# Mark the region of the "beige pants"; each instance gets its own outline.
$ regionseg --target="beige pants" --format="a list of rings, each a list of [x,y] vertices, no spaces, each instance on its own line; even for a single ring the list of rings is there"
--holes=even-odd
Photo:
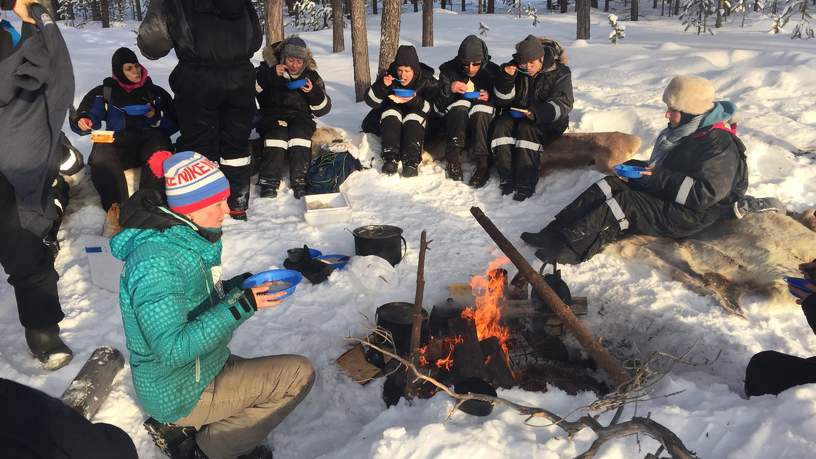
[[[232,354],[222,370],[205,390],[191,413],[187,416],[175,421],[176,425],[195,426],[198,430],[195,440],[199,447],[210,459],[231,459],[250,452],[265,439],[274,428],[304,399],[314,383],[315,375],[313,366],[306,357],[295,355],[281,355],[244,359]]]

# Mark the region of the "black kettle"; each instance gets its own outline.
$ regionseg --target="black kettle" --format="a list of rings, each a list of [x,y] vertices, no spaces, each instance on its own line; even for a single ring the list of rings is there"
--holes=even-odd
[[[570,290],[568,286],[561,276],[561,271],[557,269],[557,265],[553,264],[553,272],[549,274],[543,274],[546,264],[540,268],[539,274],[567,306],[572,306],[572,298]],[[551,307],[543,298],[541,298],[536,290],[532,288],[531,295],[531,305],[537,310],[543,313],[553,314]]]

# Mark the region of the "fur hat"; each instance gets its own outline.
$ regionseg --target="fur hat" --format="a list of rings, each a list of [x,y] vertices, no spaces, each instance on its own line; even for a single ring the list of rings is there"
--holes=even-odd
[[[713,108],[715,93],[713,84],[708,79],[693,75],[680,75],[674,77],[669,83],[664,92],[662,98],[668,107],[675,110],[692,115],[699,115],[705,113]]]
[[[282,51],[282,60],[285,60],[286,57],[298,58],[306,61],[308,56],[308,52],[306,44],[304,40],[296,36],[291,36],[287,41]]]
[[[230,185],[224,175],[219,169],[218,165],[197,153],[190,151],[184,151],[174,154],[164,151],[155,152],[148,162],[151,170],[158,177],[164,177],[168,205],[171,210],[183,214],[188,214],[226,199],[230,194]]]

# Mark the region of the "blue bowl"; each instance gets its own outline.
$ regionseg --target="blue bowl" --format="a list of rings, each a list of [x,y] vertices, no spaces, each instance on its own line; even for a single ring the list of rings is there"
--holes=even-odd
[[[243,289],[256,287],[264,283],[269,282],[278,283],[270,288],[266,293],[276,293],[282,291],[286,292],[281,298],[285,298],[293,294],[297,286],[302,280],[302,274],[297,271],[286,269],[274,269],[256,274],[244,280],[242,287]]]
[[[345,267],[349,261],[351,257],[345,255],[337,254],[328,254],[315,257],[315,259],[320,260],[327,264],[331,267],[335,269],[341,269]]]
[[[479,98],[481,94],[480,91],[469,91],[463,93],[463,98],[465,99],[474,100]]]
[[[784,279],[788,284],[790,286],[802,290],[806,292],[813,293],[806,285],[809,281],[803,278],[789,277],[785,276]]]
[[[293,80],[287,83],[286,87],[291,90],[296,90],[306,85],[306,79],[300,79],[296,80]]]
[[[525,116],[526,116],[524,112],[522,112],[514,110],[510,110],[509,112],[511,117],[514,118],[518,119],[525,118]]]
[[[393,92],[396,96],[405,98],[412,97],[416,94],[415,90],[409,89],[397,88],[393,88]]]
[[[150,105],[143,104],[141,105],[128,105],[120,108],[130,116],[142,116],[148,113],[151,109]]]
[[[646,168],[638,166],[628,165],[622,165],[624,164],[614,166],[615,171],[618,176],[633,179],[638,179],[642,178],[642,172],[646,170]]]

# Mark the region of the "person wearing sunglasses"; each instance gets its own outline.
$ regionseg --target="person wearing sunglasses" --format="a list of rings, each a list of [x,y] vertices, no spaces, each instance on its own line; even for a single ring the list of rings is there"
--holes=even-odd
[[[529,35],[517,45],[513,60],[503,65],[495,84],[496,106],[504,109],[503,114],[495,120],[491,146],[500,180],[501,194],[506,195],[515,192],[513,200],[523,201],[533,195],[539,177],[540,151],[562,135],[567,128],[574,100],[571,73],[564,50],[557,42]]]
[[[495,113],[493,102],[494,81],[500,70],[497,64],[491,62],[486,43],[474,35],[469,35],[461,43],[456,57],[440,66],[440,95],[437,101],[437,108],[445,117],[447,174],[450,179],[458,181],[464,180],[461,166],[462,156],[465,150],[469,150],[476,166],[468,184],[475,188],[483,187],[489,179],[489,169],[488,130]]]

